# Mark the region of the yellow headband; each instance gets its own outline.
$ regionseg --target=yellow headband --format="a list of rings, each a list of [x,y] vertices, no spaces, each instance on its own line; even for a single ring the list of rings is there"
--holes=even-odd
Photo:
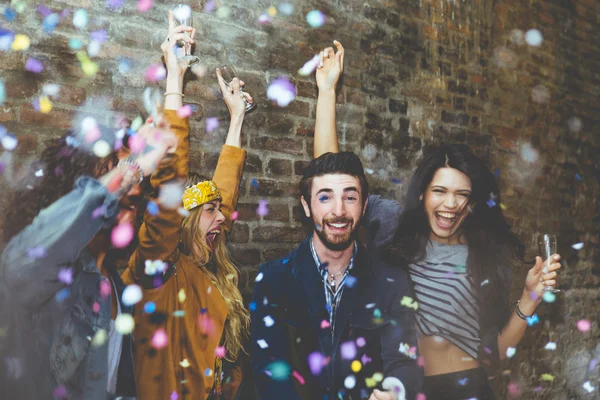
[[[222,198],[220,191],[212,180],[199,182],[198,184],[189,187],[183,192],[182,198],[184,209],[189,211],[205,203]]]

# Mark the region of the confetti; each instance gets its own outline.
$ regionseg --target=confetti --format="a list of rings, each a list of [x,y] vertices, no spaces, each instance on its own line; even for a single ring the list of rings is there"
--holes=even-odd
[[[178,310],[173,312],[173,316],[178,318],[181,317],[185,316],[185,311],[183,310]]]
[[[43,31],[48,34],[53,32],[57,25],[58,25],[60,21],[60,17],[57,13],[52,13],[44,18],[42,25]]]
[[[166,183],[161,185],[159,192],[158,203],[167,208],[175,209],[181,206],[181,200],[184,189],[183,185],[179,183],[176,182],[172,183]]]
[[[46,256],[46,252],[44,247],[36,247],[32,248],[29,248],[27,251],[29,257],[34,260],[40,259],[45,257]]]
[[[539,318],[537,314],[535,314],[529,317],[526,317],[526,320],[529,326],[532,326],[539,322]]]
[[[42,91],[43,94],[50,97],[58,97],[60,93],[60,88],[61,88],[59,84],[48,83],[43,86]]]
[[[109,279],[105,279],[100,282],[99,286],[100,294],[103,299],[106,299],[111,293],[111,285],[108,280]]]
[[[577,329],[582,332],[586,332],[590,330],[591,326],[591,322],[588,320],[584,319],[577,321]]]
[[[187,368],[190,367],[191,364],[189,362],[187,358],[183,360],[179,363],[183,368]]]
[[[68,394],[65,386],[64,385],[60,385],[55,388],[54,388],[52,393],[55,400],[56,399],[66,399]]]
[[[257,209],[256,210],[257,215],[263,217],[267,215],[268,215],[269,211],[267,206],[268,204],[268,200],[259,200],[259,205]]]
[[[62,288],[55,296],[55,298],[58,303],[61,303],[66,300],[70,296],[70,292],[68,288]]]
[[[298,70],[298,74],[302,76],[308,76],[312,74],[316,69],[318,65],[320,60],[319,55],[315,55],[312,59],[308,61]]]
[[[542,299],[546,302],[548,303],[552,303],[555,301],[556,297],[557,296],[553,293],[549,291],[547,291],[542,295]]]
[[[149,66],[146,70],[144,75],[147,82],[158,82],[166,78],[166,70],[162,65],[158,64],[154,64]]]
[[[344,381],[344,386],[348,389],[352,389],[355,387],[356,383],[356,378],[352,375],[350,375],[346,377]]]
[[[272,21],[272,17],[267,14],[261,14],[258,19],[259,24],[264,25],[270,24]]]
[[[15,35],[15,36],[11,46],[12,50],[19,51],[24,51],[28,49],[30,45],[30,40],[28,36],[21,34],[20,34]]]
[[[543,85],[539,85],[535,87],[534,87],[531,92],[532,100],[537,103],[540,104],[545,104],[549,102],[550,100],[551,95],[549,89]]]
[[[301,384],[299,385],[303,385],[305,384],[305,380],[298,372],[294,370],[292,373],[292,376]]]
[[[271,82],[267,90],[267,98],[273,101],[280,107],[285,107],[289,105],[294,99],[296,95],[296,91],[294,86],[287,77],[281,77]]]
[[[325,356],[321,353],[316,351],[309,354],[308,359],[309,366],[312,375],[319,375],[322,369],[326,364],[326,360]]]
[[[215,7],[215,2],[212,0],[210,1],[209,1],[205,4],[204,11],[206,13],[211,13],[214,11]]]
[[[489,279],[487,279],[483,281],[480,285],[481,286],[485,286],[485,285],[489,284]]]
[[[360,361],[361,361],[362,364],[365,365],[371,362],[372,360],[371,358],[366,355],[368,354],[363,354]]]
[[[92,306],[94,313],[98,313],[100,310],[100,304],[98,302],[94,302],[93,307]]]
[[[573,133],[577,133],[581,130],[582,126],[582,122],[580,118],[576,117],[572,117],[568,120],[568,124],[569,130]]]
[[[412,346],[412,348],[409,344],[405,343],[400,343],[399,347],[399,351],[402,355],[403,354],[412,359],[417,359],[417,351],[416,346]]]
[[[257,343],[261,349],[265,349],[269,347],[267,343],[264,339],[261,339],[257,340]]]
[[[467,378],[461,378],[463,379],[459,379],[458,382],[461,386],[465,386],[468,383],[469,379]]]
[[[141,300],[143,296],[142,291],[140,286],[133,284],[126,286],[123,291],[121,299],[124,305],[128,306],[132,306],[137,303]]]
[[[279,11],[282,15],[286,16],[290,16],[293,12],[294,11],[294,7],[292,4],[288,3],[281,3],[279,6]]]
[[[105,6],[113,11],[118,9],[122,7],[125,1],[126,0],[105,0]]]
[[[284,381],[288,379],[291,373],[291,367],[287,362],[283,361],[275,361],[266,366],[266,370],[271,373],[271,379],[278,381]]]
[[[546,373],[541,375],[541,379],[544,381],[548,381],[553,382],[554,378],[554,376]]]
[[[259,185],[258,180],[255,178],[253,178],[250,183],[250,186],[255,189],[258,189]]]
[[[506,355],[508,358],[512,358],[516,353],[516,349],[512,347],[508,347],[506,351]]]
[[[226,354],[226,350],[225,347],[221,346],[217,346],[217,347],[215,350],[215,357],[220,358],[224,358]]]
[[[27,71],[35,73],[39,73],[43,71],[44,67],[43,63],[41,61],[34,58],[28,58],[25,64],[25,68]]]
[[[354,287],[358,280],[357,279],[357,278],[351,275],[347,275],[345,283],[345,287],[349,287],[350,288]]]
[[[97,347],[101,346],[105,343],[108,338],[108,335],[105,329],[99,329],[95,334],[92,340],[91,345]]]
[[[138,0],[137,6],[137,10],[140,12],[145,12],[149,11],[152,7],[153,5],[153,1],[151,0]]]
[[[416,400],[426,400],[426,396],[422,393],[418,393],[415,399]]]
[[[231,215],[231,217],[230,217],[232,221],[236,221],[238,218],[238,211],[234,211]]]
[[[342,359],[347,360],[349,360],[355,358],[357,353],[356,345],[354,342],[350,341],[348,342],[342,343],[340,347],[340,352]]]
[[[177,392],[175,391],[173,391],[170,396],[170,400],[178,400],[179,397]],[[183,360],[186,361],[188,360]]]
[[[72,268],[61,268],[58,275],[58,280],[63,283],[67,285],[68,285],[72,284],[73,278],[73,273]]]
[[[173,11],[173,15],[176,20],[180,23],[183,24],[188,19],[191,17],[192,13],[191,7],[188,5],[181,5],[176,7]]]
[[[6,98],[6,92],[5,85],[3,80],[0,80],[0,105],[1,105],[5,102]]]
[[[189,105],[184,105],[177,110],[177,114],[179,118],[187,118],[191,116],[193,111],[192,112],[192,107]]]
[[[418,309],[418,305],[417,301],[416,301],[410,297],[404,295],[401,301],[401,305],[407,307],[412,308],[416,311]]]
[[[259,282],[262,281],[262,280],[264,276],[262,272],[259,272],[256,277],[255,280],[255,282]]]
[[[525,40],[528,45],[535,47],[540,47],[543,42],[543,37],[540,31],[536,29],[531,29],[526,32],[525,36]]]
[[[151,314],[156,310],[156,304],[153,302],[149,301],[144,304],[144,312]]]
[[[311,27],[314,28],[318,28],[324,25],[326,18],[325,14],[318,10],[312,10],[306,14],[306,20]]]
[[[86,10],[84,9],[79,9],[74,12],[73,17],[73,24],[76,28],[81,29],[85,29],[88,23],[88,15]]]
[[[522,159],[527,162],[530,163],[534,163],[538,161],[539,157],[539,153],[531,144],[527,143],[524,143],[520,148],[519,153]]]
[[[111,151],[111,148],[107,141],[103,140],[99,140],[93,145],[92,150],[95,156],[99,158],[103,158],[109,155]]]
[[[321,329],[326,329],[330,327],[330,322],[326,320],[322,320],[320,325]]]
[[[222,19],[226,19],[228,18],[230,14],[230,10],[229,7],[224,6],[220,6],[216,13],[217,18]]]
[[[219,121],[217,117],[208,117],[210,118],[206,118],[206,130],[208,133],[212,132],[218,128],[219,126]]]
[[[114,247],[120,248],[124,248],[128,246],[133,239],[134,235],[134,230],[132,225],[128,222],[122,222],[115,226],[112,231],[111,236],[111,240]]]
[[[185,302],[186,298],[186,294],[184,289],[183,288],[179,290],[178,295],[178,299],[180,303],[181,303]]]
[[[154,333],[152,337],[151,342],[152,347],[158,350],[162,349],[168,345],[168,337],[166,333],[163,329],[159,328]]]
[[[582,242],[578,242],[580,243],[573,244],[572,247],[573,249],[578,251],[584,248],[584,243]]]
[[[159,211],[159,208],[156,202],[152,201],[150,201],[147,203],[146,210],[150,215],[154,216],[158,215]]]
[[[83,46],[83,42],[81,39],[75,38],[71,38],[68,42],[68,46],[73,50],[80,50]]]
[[[265,316],[263,319],[264,322],[266,327],[270,327],[274,325],[275,321],[274,320],[271,316]]]
[[[356,341],[357,346],[360,348],[364,347],[366,345],[366,341],[365,338],[361,337],[358,337]]]
[[[583,387],[588,393],[592,393],[595,389],[595,388],[591,383],[590,381],[586,381],[583,385]]]
[[[362,365],[359,360],[354,360],[351,364],[351,368],[353,372],[357,373],[362,369]]]
[[[544,349],[546,350],[555,351],[556,349],[556,343],[554,342],[549,342],[545,345]]]
[[[133,331],[135,324],[134,320],[131,314],[126,313],[122,313],[117,316],[115,320],[115,327],[116,331],[123,335],[129,334]]]

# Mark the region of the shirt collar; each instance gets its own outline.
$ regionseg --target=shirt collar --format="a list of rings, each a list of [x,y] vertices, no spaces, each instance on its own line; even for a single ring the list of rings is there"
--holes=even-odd
[[[313,237],[311,236],[309,243],[310,243],[310,248],[316,265],[319,271],[319,272],[323,273],[323,271],[327,271],[326,265],[323,269],[321,266],[322,265],[315,248],[314,245],[313,241]],[[348,271],[352,269],[354,265],[354,260],[358,250],[358,245],[356,241],[353,241],[354,248],[353,251],[347,270]]]

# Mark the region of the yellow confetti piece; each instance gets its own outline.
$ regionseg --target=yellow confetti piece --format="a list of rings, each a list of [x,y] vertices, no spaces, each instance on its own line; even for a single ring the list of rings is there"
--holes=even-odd
[[[105,329],[99,329],[95,334],[92,340],[91,345],[97,347],[102,346],[106,341],[108,337],[107,333]]]
[[[127,335],[133,331],[135,324],[134,320],[131,314],[124,313],[117,316],[115,320],[115,327],[116,331],[123,335]]]
[[[28,36],[21,34],[17,34],[15,37],[13,42],[11,48],[16,51],[23,51],[27,50],[30,46],[30,40]]]
[[[502,203],[500,203],[500,206],[502,210],[506,210],[508,208]]]
[[[356,360],[352,362],[351,367],[352,371],[356,373],[357,373],[362,369],[362,365],[360,361]]]
[[[184,289],[180,289],[179,293],[178,294],[178,299],[180,303],[181,303],[185,302],[186,298],[186,294]]]
[[[40,110],[40,112],[44,114],[48,114],[52,109],[53,106],[51,101],[50,101],[48,97],[44,96],[41,96],[39,100]]]
[[[369,388],[375,387],[377,384],[377,382],[372,378],[366,378],[365,381],[366,386]]]
[[[401,305],[409,308],[413,308],[415,310],[419,309],[418,308],[418,303],[410,297],[404,295],[401,301]]]
[[[99,70],[99,67],[97,63],[87,60],[89,61],[82,62],[82,69],[85,75],[89,77],[95,76]]]
[[[186,368],[190,367],[191,364],[189,362],[187,358],[185,359],[179,363],[182,368]]]
[[[272,17],[276,16],[277,12],[277,9],[275,7],[271,6],[267,11],[268,15]]]
[[[554,376],[550,374],[542,374],[541,377],[542,380],[547,381],[553,382],[554,378]]]

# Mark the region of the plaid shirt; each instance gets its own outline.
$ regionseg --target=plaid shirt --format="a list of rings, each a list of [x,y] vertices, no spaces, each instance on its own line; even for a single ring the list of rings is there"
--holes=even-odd
[[[328,279],[329,273],[328,274],[327,264],[322,265],[314,247],[313,240],[311,237],[310,242],[310,248],[317,268],[323,279],[327,310],[329,311],[330,327],[332,331],[334,330],[335,320],[335,314],[336,310],[339,305],[343,292],[344,286],[350,271],[353,267],[354,260],[358,249],[356,242],[354,242],[354,250],[348,266],[341,278],[335,285],[331,285]]]

